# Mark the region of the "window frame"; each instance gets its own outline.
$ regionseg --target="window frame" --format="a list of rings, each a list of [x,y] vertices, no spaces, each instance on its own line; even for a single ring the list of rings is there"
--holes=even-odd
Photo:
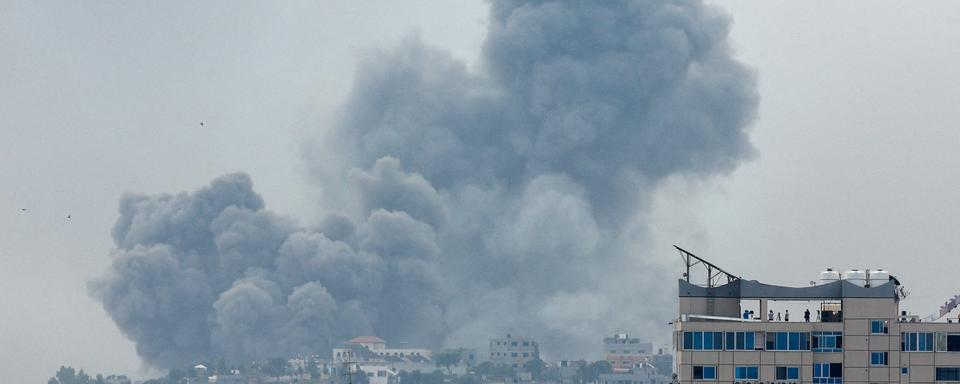
[[[810,350],[814,352],[828,353],[837,352],[843,352],[843,331],[817,331],[815,332],[811,332]],[[832,342],[825,342],[829,340]]]
[[[734,373],[734,380],[743,381],[759,381],[759,366],[735,366]]]
[[[716,366],[707,365],[697,366],[698,365],[693,366],[692,376],[693,380],[712,381],[716,381]],[[698,378],[697,371],[699,367],[700,373]]]
[[[935,380],[938,382],[960,382],[960,367],[935,367]],[[951,370],[951,377],[947,378],[942,377],[941,374],[947,370]]]
[[[885,351],[883,352],[878,352],[870,351],[870,366],[888,366],[889,360],[889,353]]]
[[[775,366],[775,380],[780,381],[800,381],[799,367],[795,366]]]
[[[842,363],[813,363],[813,383],[818,384],[843,384],[843,367]],[[833,375],[835,370],[838,375]],[[818,376],[818,371],[820,372]]]
[[[767,351],[811,351],[811,332],[781,332],[767,332],[765,336],[766,341],[765,346]]]
[[[889,320],[871,320],[870,325],[870,335],[880,335],[889,334]]]
[[[934,352],[936,341],[936,333],[932,332],[903,332],[901,335],[901,352]]]
[[[725,332],[707,331],[683,331],[682,340],[684,350],[699,351],[719,351],[723,350],[724,344],[723,336]],[[709,341],[709,346],[706,342]]]

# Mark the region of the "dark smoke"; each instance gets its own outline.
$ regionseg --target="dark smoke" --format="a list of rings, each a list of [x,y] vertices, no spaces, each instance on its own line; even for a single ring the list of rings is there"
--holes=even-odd
[[[727,42],[729,20],[723,13],[698,1],[493,1],[482,58],[473,70],[447,53],[410,38],[392,49],[371,54],[358,70],[354,88],[336,125],[306,151],[306,158],[321,186],[327,214],[310,230],[267,210],[246,175],[228,175],[191,194],[124,197],[113,235],[117,249],[107,275],[91,284],[92,290],[147,362],[164,368],[215,355],[237,360],[307,352],[327,354],[334,343],[363,333],[429,347],[445,345],[482,346],[490,335],[509,332],[537,337],[550,357],[581,357],[598,349],[599,337],[619,325],[662,341],[662,323],[673,313],[672,294],[659,259],[644,254],[645,212],[654,189],[670,176],[702,178],[732,170],[753,152],[746,129],[754,115],[757,101],[753,74],[731,56]]]

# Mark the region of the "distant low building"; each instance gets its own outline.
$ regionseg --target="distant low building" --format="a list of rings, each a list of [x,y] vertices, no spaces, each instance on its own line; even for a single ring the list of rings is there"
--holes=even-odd
[[[557,370],[557,377],[561,383],[574,383],[581,368],[585,367],[588,363],[584,360],[561,360],[554,363],[552,368]]]
[[[388,348],[385,341],[375,336],[360,336],[345,342],[342,347],[334,349],[334,363],[345,361],[338,359],[342,356],[337,356],[338,349],[342,349],[338,352],[345,352],[349,346],[360,346],[364,347],[374,355],[384,357],[390,356],[399,358],[420,359],[430,360],[433,352],[429,349],[419,348]]]
[[[336,374],[345,374],[348,365],[353,372],[362,370],[371,384],[396,384],[399,380],[399,374],[400,370],[429,372],[438,369],[432,360],[432,353],[431,349],[415,348],[389,348],[384,340],[374,336],[362,336],[350,340],[332,350],[332,362]]]
[[[243,376],[237,373],[232,374],[222,375],[213,375],[208,377],[208,383],[213,384],[245,384],[246,382]]]
[[[663,375],[658,372],[657,368],[649,364],[643,363],[628,372],[618,372],[606,374],[600,374],[598,384],[668,384],[672,382],[672,375]]]
[[[510,366],[514,368],[519,368],[529,361],[540,358],[538,343],[534,340],[529,338],[518,337],[507,334],[506,337],[496,337],[490,339],[489,350],[489,361],[495,364],[501,364]]]
[[[673,363],[674,360],[672,355],[668,353],[664,353],[663,348],[659,349],[657,354],[653,355],[651,364],[656,368],[661,375],[672,376],[674,364]]]
[[[615,373],[622,373],[630,371],[639,365],[652,362],[653,343],[643,342],[638,338],[631,338],[627,333],[617,333],[612,337],[604,338],[604,358],[611,366]]]

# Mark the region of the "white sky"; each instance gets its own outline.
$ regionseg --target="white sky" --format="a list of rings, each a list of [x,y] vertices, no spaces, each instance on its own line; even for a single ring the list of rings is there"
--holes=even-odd
[[[248,171],[271,209],[309,221],[317,209],[299,157],[299,142],[323,129],[347,92],[357,53],[370,47],[387,46],[413,32],[469,61],[477,56],[482,40],[486,6],[481,1],[346,1],[262,3],[172,1],[153,4],[120,1],[92,2],[0,1],[0,377],[9,382],[44,382],[62,363],[94,372],[145,375],[132,347],[87,292],[84,283],[107,268],[118,197],[125,191],[155,193],[191,190],[226,172]],[[752,137],[760,156],[729,176],[701,186],[678,181],[664,188],[655,210],[657,242],[678,243],[745,277],[779,284],[804,285],[824,267],[888,268],[914,293],[903,306],[926,316],[946,297],[960,291],[957,251],[960,247],[960,109],[955,106],[960,97],[960,3],[722,1],[735,18],[732,37],[739,58],[758,70],[762,100]]]

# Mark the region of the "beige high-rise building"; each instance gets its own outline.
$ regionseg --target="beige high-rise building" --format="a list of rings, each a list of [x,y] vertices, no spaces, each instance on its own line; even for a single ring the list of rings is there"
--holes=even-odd
[[[820,283],[804,287],[783,287],[743,279],[729,274],[704,261],[709,278],[704,286],[689,283],[690,266],[699,264],[688,262],[687,278],[679,280],[679,315],[675,325],[677,374],[679,383],[821,383],[826,384],[857,383],[937,383],[960,382],[960,323],[923,321],[917,317],[899,312],[899,302],[904,295],[899,282],[884,271],[848,271],[843,274],[829,270],[823,272]],[[789,320],[771,314],[772,306],[795,309]],[[796,308],[810,310],[809,321]]]

